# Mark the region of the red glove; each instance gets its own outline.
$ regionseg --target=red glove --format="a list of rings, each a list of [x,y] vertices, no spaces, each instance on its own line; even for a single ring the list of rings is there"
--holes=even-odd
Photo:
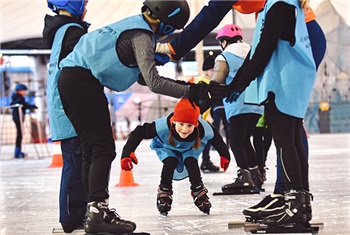
[[[230,161],[226,158],[222,156],[220,156],[220,165],[223,170],[226,171],[229,166]]]
[[[133,169],[133,164],[131,163],[138,164],[138,160],[135,155],[134,152],[131,152],[129,156],[121,158],[121,168],[126,171],[129,171]]]

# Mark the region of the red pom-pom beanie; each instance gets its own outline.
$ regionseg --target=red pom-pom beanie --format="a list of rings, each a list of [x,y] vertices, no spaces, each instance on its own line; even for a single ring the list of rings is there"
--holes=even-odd
[[[187,98],[182,98],[175,106],[174,110],[174,114],[172,118],[171,117],[171,122],[175,121],[176,122],[180,122],[192,124],[196,126],[198,126],[198,118],[200,113],[200,109],[195,103],[191,103]]]

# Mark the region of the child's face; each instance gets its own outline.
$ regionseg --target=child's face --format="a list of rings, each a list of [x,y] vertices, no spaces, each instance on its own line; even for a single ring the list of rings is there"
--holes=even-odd
[[[17,91],[17,93],[24,97],[26,94],[26,90],[21,90]]]
[[[179,122],[174,122],[175,126],[175,130],[179,135],[180,137],[184,139],[186,138],[191,134],[192,134],[195,128],[195,125],[187,123]]]

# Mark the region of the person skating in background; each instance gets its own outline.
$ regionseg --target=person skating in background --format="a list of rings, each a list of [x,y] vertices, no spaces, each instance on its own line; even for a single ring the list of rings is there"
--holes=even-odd
[[[121,166],[123,170],[131,170],[138,161],[135,155],[135,150],[143,139],[152,139],[150,146],[152,150],[155,150],[159,160],[163,162],[163,166],[161,174],[161,180],[158,188],[157,199],[157,207],[160,213],[167,214],[171,209],[173,191],[172,188],[172,180],[181,180],[189,176],[191,193],[195,205],[203,212],[209,214],[211,206],[208,195],[208,191],[204,185],[202,180],[198,163],[198,159],[205,145],[209,144],[213,145],[220,155],[221,163],[221,167],[226,171],[229,165],[230,159],[230,155],[225,143],[218,131],[207,122],[200,117],[200,108],[184,97],[175,105],[174,112],[167,116],[156,120],[151,123],[146,123],[141,126],[136,127],[131,133],[123,149],[121,157]]]
[[[12,119],[14,122],[16,126],[16,140],[15,145],[14,158],[22,158],[26,157],[26,154],[22,152],[23,128],[23,123],[25,119],[25,115],[27,110],[30,110],[37,109],[37,106],[29,103],[25,101],[25,99],[26,93],[28,89],[26,85],[20,83],[16,85],[16,86],[11,98],[11,102],[10,105],[12,105]]]
[[[257,106],[244,104],[244,93],[238,101],[231,103],[224,100],[223,102],[227,120],[229,122],[230,136],[230,146],[235,158],[238,168],[236,180],[233,183],[222,186],[222,191],[226,193],[248,193],[254,190],[259,191],[263,182],[262,177],[257,165],[256,153],[251,142],[251,138],[257,122],[261,116],[264,108]],[[241,28],[235,24],[228,24],[221,28],[215,37],[220,43],[223,52],[216,58],[212,80],[216,82],[227,84],[231,83],[237,71],[241,66],[243,62],[250,50],[250,45],[243,41],[243,34]]]
[[[64,112],[58,91],[57,84],[57,80],[60,73],[59,62],[71,52],[81,36],[87,33],[89,24],[83,20],[87,11],[86,6],[89,0],[72,0],[66,1],[48,0],[48,7],[56,14],[55,16],[45,15],[45,25],[43,31],[43,37],[44,41],[51,50],[50,63],[48,74],[47,91],[47,103],[51,137],[52,141],[60,141],[63,163],[61,178],[59,198],[59,221],[65,233],[70,233],[77,228],[83,228],[84,219],[86,211],[87,197],[82,178],[82,152],[78,136],[73,126]]]
[[[154,48],[158,39],[171,34],[177,29],[182,29],[189,19],[189,7],[187,1],[152,1],[146,0],[141,8],[142,13],[124,19],[83,35],[70,54],[58,64],[62,69],[58,81],[58,87],[64,109],[80,138],[83,150],[83,179],[89,193],[85,227],[85,231],[89,233],[99,232],[130,233],[135,230],[136,224],[129,221],[123,221],[109,209],[109,195],[108,188],[111,164],[116,155],[114,139],[112,133],[108,102],[104,93],[104,87],[120,92],[125,90],[138,81],[148,86],[153,92],[178,98],[185,97],[197,102],[202,99],[217,98],[225,96],[229,88],[213,82],[209,84],[191,84],[159,76],[156,66]]]

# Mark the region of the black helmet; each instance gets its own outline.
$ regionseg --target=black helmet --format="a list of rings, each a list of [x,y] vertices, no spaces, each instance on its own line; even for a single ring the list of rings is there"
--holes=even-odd
[[[176,29],[180,29],[184,27],[187,22],[189,18],[190,12],[189,6],[186,0],[145,0],[143,4],[151,11],[154,17],[158,19],[163,23],[167,25],[171,26]]]

